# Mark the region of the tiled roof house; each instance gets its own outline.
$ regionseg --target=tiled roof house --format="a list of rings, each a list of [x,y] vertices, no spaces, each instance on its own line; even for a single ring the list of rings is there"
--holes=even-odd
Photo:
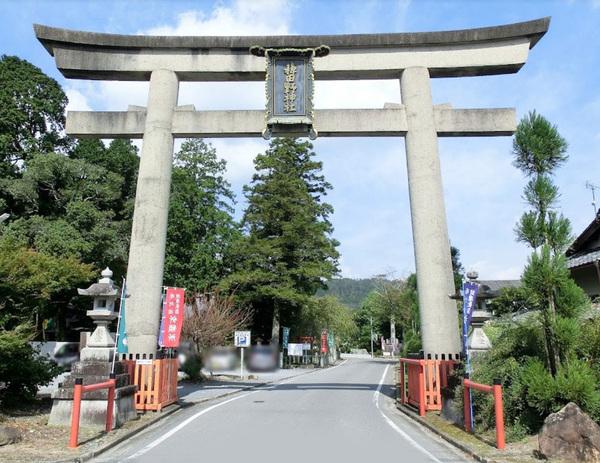
[[[571,275],[578,285],[593,299],[600,296],[600,211],[588,226],[575,240],[566,252],[567,262]]]

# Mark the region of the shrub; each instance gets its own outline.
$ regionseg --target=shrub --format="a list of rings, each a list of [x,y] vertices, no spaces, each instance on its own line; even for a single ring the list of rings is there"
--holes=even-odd
[[[495,377],[502,381],[507,440],[518,440],[525,435],[538,432],[546,416],[559,410],[569,402],[574,402],[598,422],[600,418],[600,392],[598,388],[599,375],[592,362],[573,356],[569,357],[558,370],[555,378],[550,374],[545,363],[539,333],[541,328],[535,316],[526,321],[503,326],[493,348],[487,353],[476,358],[473,363],[475,373],[473,380],[490,385]],[[494,410],[492,396],[475,393],[473,401],[476,422],[485,428],[494,427]],[[585,342],[589,358],[597,359],[598,349],[600,349],[600,336],[594,338],[591,334],[600,333],[600,322],[595,321],[584,328],[584,337],[590,336],[589,342]],[[558,318],[557,325],[571,332],[561,335],[568,339],[575,334],[571,331],[576,325],[569,319]],[[462,406],[462,385],[456,390],[456,396]],[[584,350],[582,346],[578,346],[580,353]]]
[[[597,373],[600,373],[600,316],[584,323],[580,328],[579,336],[577,338],[577,344],[575,348],[579,357],[591,363]]]
[[[573,402],[577,404],[595,420],[600,422],[600,392],[598,389],[598,376],[587,362],[577,359],[570,359],[562,369],[558,373],[556,377],[557,401],[554,408],[555,411],[561,408],[569,402]]]
[[[538,412],[541,416],[545,416],[553,411],[558,393],[556,382],[544,365],[539,359],[531,359],[523,368],[521,374],[521,382],[523,383],[527,404]]]
[[[23,401],[29,401],[35,398],[39,386],[48,385],[61,370],[58,366],[46,358],[39,356],[37,351],[29,344],[30,336],[30,328],[22,325],[12,331],[0,331],[0,406],[5,407],[11,407],[19,404]]]
[[[198,381],[203,379],[201,371],[202,367],[202,361],[199,355],[195,354],[187,357],[181,368],[184,373],[186,373],[191,381]]]

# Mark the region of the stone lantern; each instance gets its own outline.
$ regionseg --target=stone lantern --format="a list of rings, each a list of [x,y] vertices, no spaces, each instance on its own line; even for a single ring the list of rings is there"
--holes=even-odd
[[[87,289],[78,289],[78,295],[93,297],[93,309],[87,311],[87,315],[94,321],[96,328],[88,340],[86,347],[81,350],[80,361],[73,363],[71,373],[52,395],[53,405],[48,424],[55,425],[70,425],[75,380],[81,378],[84,385],[100,383],[109,379],[113,373],[116,381],[115,400],[113,414],[113,426],[119,426],[127,421],[137,418],[134,399],[136,387],[131,381],[124,362],[112,362],[115,351],[115,340],[109,329],[109,325],[119,315],[115,310],[115,302],[119,295],[119,287],[115,286],[112,278],[113,272],[107,267],[101,274],[102,278]],[[80,421],[82,426],[104,426],[107,403],[107,389],[86,393],[81,403]]]
[[[111,362],[114,352],[115,340],[109,330],[109,325],[119,315],[114,311],[115,302],[119,293],[119,288],[115,286],[112,278],[113,273],[108,267],[100,273],[102,277],[98,282],[93,284],[88,289],[78,289],[78,295],[88,296],[93,298],[93,309],[87,311],[87,315],[91,318],[96,325],[95,330],[89,338],[86,346],[81,352],[81,361],[91,360]]]

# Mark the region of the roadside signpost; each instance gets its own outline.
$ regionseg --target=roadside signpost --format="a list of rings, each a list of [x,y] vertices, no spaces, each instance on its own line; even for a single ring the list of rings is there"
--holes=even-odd
[[[241,352],[240,375],[241,379],[245,378],[244,377],[244,350],[246,347],[250,347],[251,343],[251,331],[234,331],[234,343],[235,347],[239,347]]]

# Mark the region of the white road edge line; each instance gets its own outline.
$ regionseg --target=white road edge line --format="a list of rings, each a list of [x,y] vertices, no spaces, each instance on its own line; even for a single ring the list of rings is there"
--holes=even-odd
[[[424,454],[428,457],[433,461],[437,463],[441,463],[442,462],[438,459],[427,450],[419,444],[413,439],[395,423],[386,415],[383,412],[380,408],[379,403],[379,398],[381,389],[387,375],[390,365],[388,364],[385,369],[383,374],[380,380],[377,388],[373,395],[372,399],[378,411],[384,419],[388,425],[394,429],[398,433],[412,446]]]
[[[257,388],[259,389],[232,398],[222,402],[220,402],[205,409],[191,416],[169,431],[147,445],[133,454],[126,458],[126,460],[131,460],[139,457],[146,453],[153,448],[157,446],[183,428],[196,419],[218,407],[258,392],[259,392],[265,389]],[[286,384],[303,375],[301,375],[276,383],[272,386],[276,386],[279,384]],[[321,371],[330,371],[346,363],[349,360],[345,359],[342,363],[328,369]]]
[[[180,430],[199,417],[218,407],[258,392],[259,391],[253,391],[224,401],[211,406],[195,414],[188,418],[172,429],[133,454],[126,458],[126,460],[131,460],[139,457],[146,453],[153,448],[157,446]]]

